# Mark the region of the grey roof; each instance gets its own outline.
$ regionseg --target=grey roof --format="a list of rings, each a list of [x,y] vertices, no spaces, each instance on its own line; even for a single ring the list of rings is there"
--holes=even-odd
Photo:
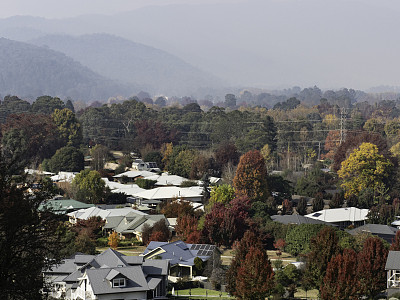
[[[86,255],[79,253],[77,253],[68,258],[63,260],[60,264],[53,266],[48,270],[45,271],[46,274],[70,274],[76,271],[79,267],[79,265],[87,263],[95,257],[94,255]]]
[[[348,231],[350,234],[354,235],[363,232],[368,232],[372,234],[379,235],[392,235],[394,236],[399,229],[387,225],[377,224],[366,224],[364,225],[359,227]]]
[[[148,278],[148,285],[149,289],[155,289],[157,286],[161,281],[161,279],[159,278]]]
[[[400,270],[400,251],[389,251],[386,263],[385,270]]]
[[[106,222],[104,226],[102,227],[105,229],[112,229],[117,227],[124,218],[123,216],[115,216],[113,217],[108,217],[106,218]]]
[[[143,262],[143,272],[147,275],[168,275],[168,273],[169,261],[165,260],[147,260]]]
[[[322,221],[303,216],[297,214],[293,214],[291,215],[275,215],[271,216],[271,220],[284,224],[298,224],[296,225],[305,224],[317,224],[328,225],[332,225],[332,224]]]
[[[144,291],[149,290],[148,284],[143,272],[140,266],[128,266],[130,267],[114,268],[109,268],[91,269],[85,270],[91,284],[94,294],[98,295],[105,294],[119,293],[123,292]],[[112,287],[112,282],[109,280],[105,280],[110,272],[118,272],[121,276],[126,278],[126,287]]]
[[[150,242],[143,254],[145,258],[152,256],[152,252],[158,252],[158,249],[165,251],[156,255],[162,259],[169,260],[171,265],[176,265],[176,264],[192,266],[194,265],[194,259],[197,257],[201,258],[204,261],[208,260],[211,256],[216,248],[217,247],[213,245],[203,244],[187,244],[182,241],[178,241],[170,243]]]

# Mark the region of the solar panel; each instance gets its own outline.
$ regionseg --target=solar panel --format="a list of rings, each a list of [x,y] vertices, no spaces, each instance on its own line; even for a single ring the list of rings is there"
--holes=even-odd
[[[203,256],[203,254],[204,250],[199,250],[197,254],[199,256]]]
[[[196,244],[194,250],[200,250],[201,246],[202,245]]]

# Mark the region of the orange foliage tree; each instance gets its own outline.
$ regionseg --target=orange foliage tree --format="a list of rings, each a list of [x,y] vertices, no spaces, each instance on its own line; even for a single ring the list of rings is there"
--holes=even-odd
[[[252,201],[266,201],[270,193],[268,189],[267,175],[267,170],[265,164],[264,158],[258,150],[254,150],[248,152],[241,156],[239,163],[233,183],[237,196],[246,196]]]
[[[108,240],[108,245],[113,249],[117,249],[119,244],[120,240],[119,236],[117,232],[114,231],[109,235]]]

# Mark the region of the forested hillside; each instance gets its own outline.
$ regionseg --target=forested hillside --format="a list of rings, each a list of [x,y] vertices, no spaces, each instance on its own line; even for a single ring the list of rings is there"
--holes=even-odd
[[[134,86],[128,87],[113,82],[95,73],[86,67],[63,54],[52,50],[6,39],[0,37],[0,94],[4,96],[8,94],[18,95],[32,100],[39,96],[47,94],[53,95],[64,98],[69,96],[75,99],[80,99],[88,101],[106,99],[111,96],[119,95],[123,95],[127,96],[134,91]]]
[[[106,77],[127,83],[133,83],[141,86],[141,89],[156,94],[162,94],[182,96],[194,94],[200,89],[208,90],[213,87],[217,87],[221,85],[221,81],[212,76],[194,67],[175,56],[164,51],[127,40],[116,36],[104,34],[93,34],[76,37],[65,35],[47,35],[29,42],[39,46],[45,45],[54,50],[62,52],[98,73]]]

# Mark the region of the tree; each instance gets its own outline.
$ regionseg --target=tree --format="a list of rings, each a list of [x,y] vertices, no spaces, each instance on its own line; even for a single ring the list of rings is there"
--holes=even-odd
[[[60,136],[64,141],[65,145],[70,146],[78,147],[82,142],[83,137],[82,134],[81,124],[80,124],[72,111],[66,108],[62,109],[63,110],[56,109],[52,115],[53,120],[57,127]]]
[[[385,266],[388,253],[387,249],[384,245],[381,239],[377,237],[370,237],[365,240],[363,247],[358,255],[358,274],[360,285],[360,293],[368,298],[372,298],[380,292],[386,288],[386,275]]]
[[[286,235],[286,246],[285,248],[287,252],[294,256],[301,254],[307,254],[310,250],[310,242],[313,237],[316,236],[323,227],[323,225],[311,224],[301,224],[289,228],[289,229]]]
[[[104,168],[104,166],[107,161],[111,156],[108,147],[100,144],[97,144],[97,145],[93,147],[90,151],[90,152],[92,159],[92,166],[94,170],[98,171]]]
[[[166,242],[170,239],[171,235],[171,233],[164,219],[161,219],[152,226],[148,225],[149,224],[144,224],[142,230],[142,241],[144,245],[146,245],[151,241],[159,241]]]
[[[109,235],[108,240],[108,244],[112,249],[116,250],[118,247],[120,240],[119,236],[117,232],[114,231]]]
[[[344,202],[343,195],[340,193],[335,193],[332,200],[330,201],[329,206],[330,209],[337,208],[341,208],[343,206]]]
[[[265,166],[265,162],[262,156],[259,151],[255,150],[254,151],[250,151],[243,155],[240,160],[233,183],[235,191],[238,196],[246,196],[252,201],[264,201],[268,198],[269,194],[267,179],[267,171]]]
[[[274,286],[274,273],[265,250],[252,246],[246,256],[244,261],[238,269],[236,281],[236,289],[234,294],[239,299],[258,299],[263,300],[270,294]]]
[[[359,275],[357,272],[357,253],[351,249],[344,249],[343,254],[339,254],[333,257],[328,264],[325,277],[324,278],[323,283],[320,288],[321,299],[325,300],[336,299],[340,300],[355,299],[359,299]]]
[[[213,207],[215,203],[222,203],[223,205],[227,205],[234,197],[235,193],[234,189],[231,185],[227,184],[223,184],[221,185],[212,187],[209,202],[207,206],[207,210],[209,210]]]
[[[385,188],[393,171],[393,165],[391,161],[378,153],[378,148],[376,145],[369,143],[362,143],[359,148],[352,152],[348,158],[342,162],[340,170],[338,172],[339,177],[342,181],[341,187],[345,190],[345,197],[347,198],[351,195],[357,195],[364,189],[371,187],[375,192]]]
[[[5,159],[0,150],[0,268],[0,288],[3,299],[15,300],[32,299],[42,299],[42,290],[45,286],[44,278],[42,272],[60,261],[60,253],[64,246],[58,226],[59,222],[53,213],[47,209],[41,210],[39,208],[43,202],[53,196],[45,189],[46,185],[39,185],[39,189],[29,192],[30,182],[23,176],[13,176],[19,174],[12,172],[16,169],[9,167],[13,162]]]
[[[397,231],[394,239],[393,240],[389,250],[392,251],[400,251],[400,231]]]
[[[78,172],[84,169],[84,157],[81,151],[71,146],[67,146],[57,150],[55,154],[51,158],[48,162],[49,171],[56,173],[60,171]]]
[[[297,205],[296,210],[298,214],[303,216],[307,214],[307,201],[305,197],[301,197]]]
[[[285,215],[291,215],[293,212],[293,206],[291,201],[287,199],[285,199],[282,204],[282,214]]]
[[[106,190],[105,183],[101,178],[100,174],[96,171],[85,170],[77,174],[74,179],[72,183],[73,186],[76,190],[75,196],[78,201],[82,201],[88,203],[99,203],[104,199]]]
[[[189,237],[193,238],[196,233],[197,231],[198,233],[198,221],[195,217],[188,215],[182,215],[177,218],[177,222],[175,230],[178,237],[184,241],[186,241]]]
[[[324,209],[324,205],[323,194],[320,192],[316,194],[314,199],[313,200],[312,204],[313,212],[316,212]]]
[[[179,200],[175,199],[177,200],[170,200],[162,203],[161,206],[161,213],[165,215],[166,218],[177,218],[181,216],[188,215],[194,216],[195,214],[194,209],[190,201]]]
[[[239,161],[240,155],[234,143],[227,141],[219,145],[215,152],[215,159],[220,168],[222,168],[228,164],[228,162],[230,162],[235,165],[237,165],[238,161]]]
[[[338,239],[335,230],[331,227],[327,226],[320,231],[315,237],[311,238],[310,247],[310,252],[307,256],[306,268],[306,272],[305,276],[308,276],[315,288],[319,288],[323,284],[323,280],[325,276],[328,264],[332,257],[339,253]]]
[[[56,109],[60,110],[65,108],[65,106],[64,102],[57,97],[45,96],[40,96],[33,102],[31,107],[31,111],[35,113],[51,115]]]
[[[226,107],[234,108],[236,105],[236,96],[233,94],[226,94],[225,97],[225,101],[224,103]]]
[[[96,254],[96,245],[95,243],[89,236],[86,232],[83,232],[76,237],[75,242],[75,252],[79,252],[87,254],[94,255]]]

